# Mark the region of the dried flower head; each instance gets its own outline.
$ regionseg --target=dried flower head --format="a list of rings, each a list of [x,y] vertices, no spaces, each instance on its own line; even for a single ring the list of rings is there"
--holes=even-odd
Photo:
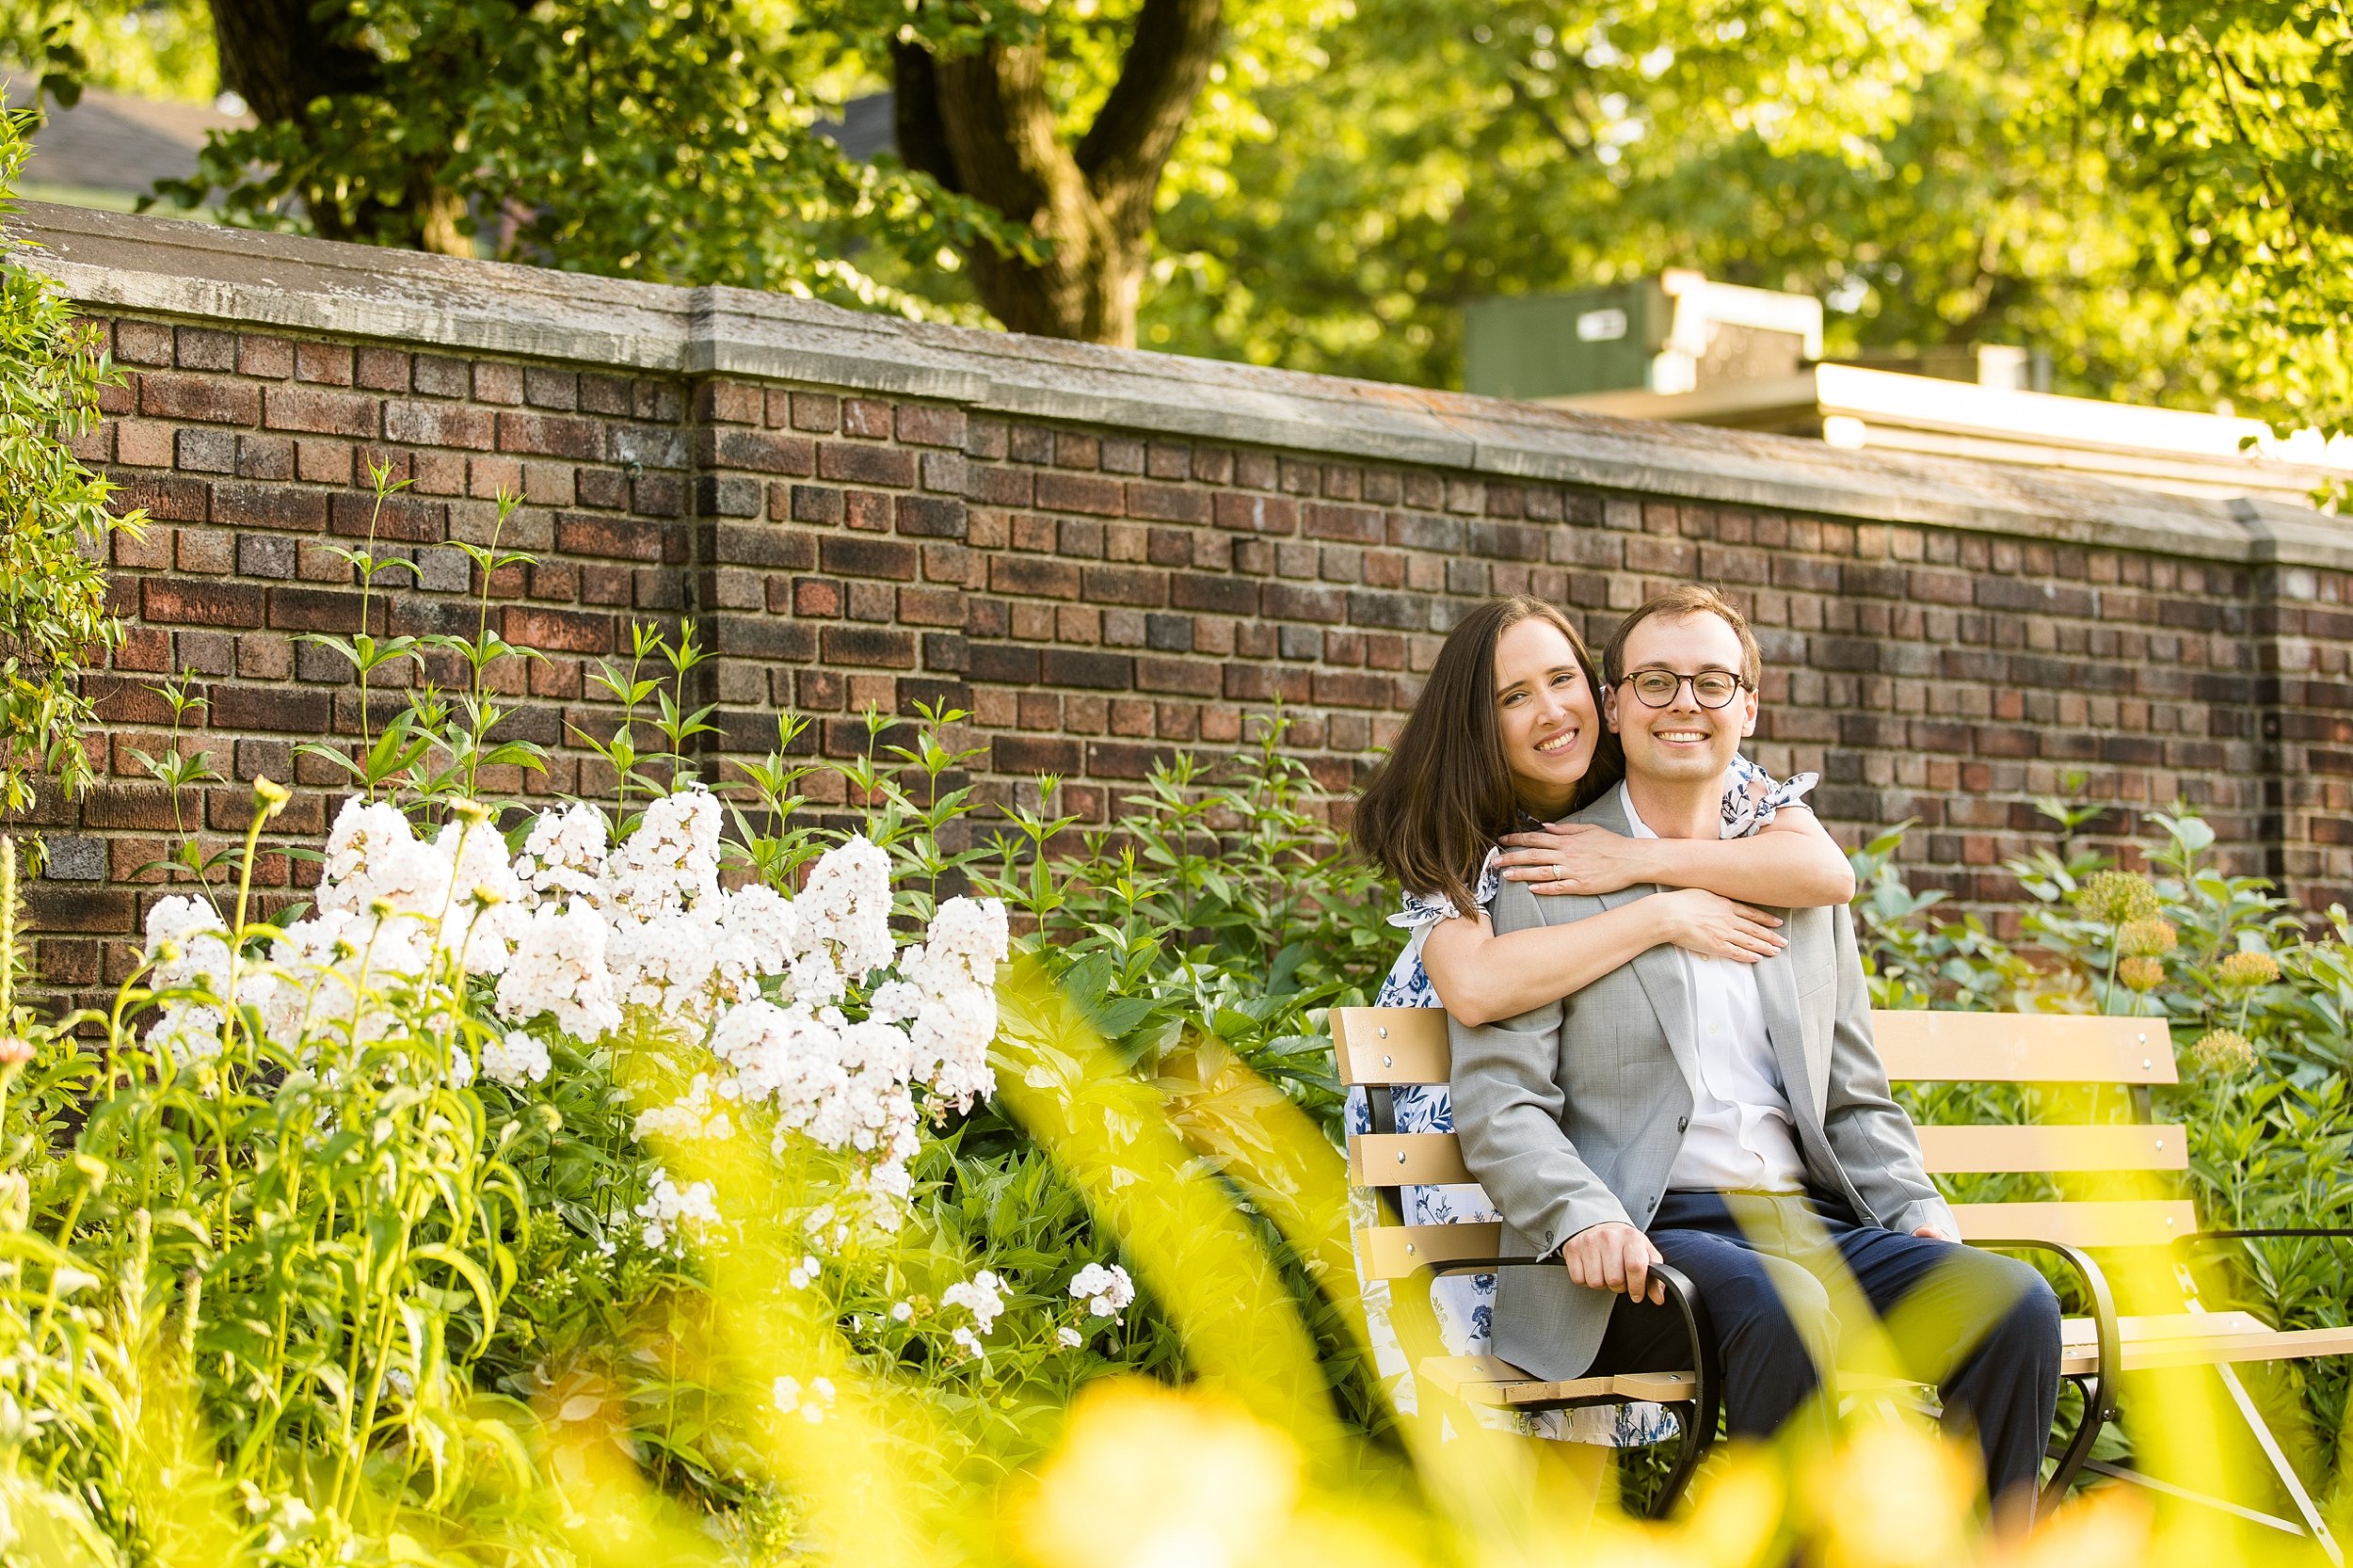
[[[2220,1077],[2234,1074],[2253,1064],[2255,1058],[2254,1048],[2244,1035],[2233,1030],[2216,1029],[2201,1037],[2191,1048],[2192,1059],[2201,1070]]]
[[[263,776],[255,779],[253,789],[255,800],[265,820],[273,819],[282,811],[291,797],[287,788]]]
[[[2112,869],[2097,872],[2082,886],[2075,898],[2081,914],[2105,924],[2120,926],[2127,922],[2159,918],[2162,908],[2158,894],[2147,876]]]
[[[2142,994],[2152,990],[2164,981],[2164,967],[2162,961],[2154,957],[2136,956],[2122,959],[2118,966],[2118,978],[2133,991]]]
[[[2178,946],[2178,932],[2170,921],[2157,917],[2132,920],[2122,925],[2118,932],[2118,949],[2126,957],[2158,957],[2174,951]]]
[[[2217,963],[2214,974],[2217,984],[2228,990],[2250,989],[2278,981],[2281,973],[2279,964],[2270,954],[2259,952],[2243,951],[2229,954]]]

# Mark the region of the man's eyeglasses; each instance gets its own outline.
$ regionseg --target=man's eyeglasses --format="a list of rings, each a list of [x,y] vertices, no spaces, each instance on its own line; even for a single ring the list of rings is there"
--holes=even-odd
[[[1751,683],[1740,676],[1722,670],[1705,670],[1689,676],[1660,669],[1641,669],[1623,678],[1622,684],[1630,686],[1646,707],[1664,708],[1673,702],[1682,685],[1688,680],[1691,685],[1694,700],[1703,708],[1715,711],[1727,705]]]

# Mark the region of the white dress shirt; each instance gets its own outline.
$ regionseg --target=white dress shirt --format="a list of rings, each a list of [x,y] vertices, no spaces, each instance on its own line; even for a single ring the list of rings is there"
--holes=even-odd
[[[1695,1102],[1683,1143],[1667,1178],[1671,1190],[1802,1192],[1804,1169],[1796,1141],[1794,1119],[1765,1026],[1754,967],[1736,960],[1701,956],[1677,946],[1672,950],[1684,965],[1691,999],[1699,1080],[1691,1085]],[[1635,838],[1655,839],[1658,836],[1643,823],[1623,783],[1621,801]]]

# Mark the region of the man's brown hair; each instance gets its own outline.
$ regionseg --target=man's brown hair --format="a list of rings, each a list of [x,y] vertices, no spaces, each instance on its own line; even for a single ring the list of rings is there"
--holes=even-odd
[[[1605,679],[1613,688],[1625,679],[1624,649],[1632,631],[1646,619],[1657,616],[1675,618],[1707,613],[1722,618],[1735,632],[1742,650],[1740,674],[1753,690],[1761,679],[1761,651],[1745,615],[1716,591],[1701,584],[1684,584],[1666,589],[1641,603],[1620,623],[1608,641],[1603,653]]]

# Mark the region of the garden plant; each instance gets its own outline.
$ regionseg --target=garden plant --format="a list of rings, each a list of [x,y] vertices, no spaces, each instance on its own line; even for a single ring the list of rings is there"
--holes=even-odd
[[[179,731],[149,764],[191,829],[159,864],[136,968],[105,1008],[59,1016],[38,1005],[21,920],[26,856],[0,835],[0,1556],[35,1564],[1128,1563],[1623,1561],[1903,1563],[2232,1561],[2251,1552],[2225,1516],[2093,1497],[2024,1544],[1979,1536],[1966,1463],[1902,1418],[1866,1411],[1836,1448],[1727,1454],[1674,1526],[1633,1526],[1564,1448],[1396,1420],[1370,1371],[1355,1299],[1326,1010],[1367,1000],[1394,952],[1388,891],[1355,859],[1274,714],[1235,758],[1172,760],[1090,827],[1049,778],[986,794],[963,713],[872,714],[853,756],[825,758],[791,716],[763,759],[720,760],[693,695],[702,652],[690,624],[648,625],[595,677],[606,720],[573,734],[611,788],[596,799],[519,801],[542,754],[505,735],[504,674],[532,655],[492,630],[489,585],[521,562],[493,539],[469,550],[482,598],[472,635],[320,637],[393,707],[360,702],[365,729],[305,751],[340,780],[323,843],[276,837],[286,787],[256,780],[242,837],[213,839],[200,686],[168,685]],[[1863,851],[1861,912],[1881,1005],[2136,1012],[2172,1032],[2185,1082],[2160,1109],[2194,1130],[2190,1188],[2210,1224],[2329,1224],[2344,1211],[2351,920],[2314,933],[2263,883],[2217,868],[2211,831],[2185,808],[2161,815],[2142,870],[2082,847],[2086,806],[2053,800],[2054,847],[2016,866],[2025,907],[2009,940],[1905,887],[1891,834]],[[57,400],[0,444],[6,491],[103,500],[63,452],[105,366],[61,348]],[[2285,1324],[2342,1321],[2348,1276],[2319,1243],[2265,1246],[2233,1284],[2250,1306]],[[2333,1499],[2345,1384],[2326,1367],[2263,1384],[2318,1490]],[[2212,1404],[2185,1384],[2127,1417],[2129,1440],[2214,1470],[2237,1459]],[[63,615],[16,632],[60,692],[110,629]],[[18,508],[7,547],[104,536],[93,512]],[[344,558],[366,601],[413,568],[372,539]],[[256,874],[277,856],[316,864],[293,902]],[[1958,1109],[2031,1118],[2050,1107],[2009,1090]],[[12,324],[49,309],[9,281]],[[71,328],[54,312],[24,329],[53,345]]]

